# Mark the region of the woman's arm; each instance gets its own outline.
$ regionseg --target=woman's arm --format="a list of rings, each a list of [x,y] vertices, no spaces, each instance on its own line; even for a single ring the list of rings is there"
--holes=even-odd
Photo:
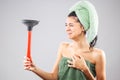
[[[96,79],[99,80],[106,80],[106,60],[105,53],[101,50],[99,50],[95,53],[97,54],[96,59],[95,65],[96,73]],[[83,71],[86,76],[88,80],[95,80],[95,79],[88,68],[86,67],[84,71],[83,69]]]
[[[83,57],[79,55],[75,55],[77,54],[73,55],[72,60],[73,61],[69,61],[68,59],[68,64],[69,62],[68,66],[71,67],[76,68],[84,72],[85,75],[88,80],[96,80],[96,78],[94,78],[94,77],[87,66]],[[96,72],[96,74],[97,80],[106,80],[106,72],[105,68],[106,62],[105,55],[103,51],[100,50],[96,52],[96,56],[97,55],[95,59],[96,63],[95,61],[96,68],[95,66]]]
[[[50,73],[44,71],[33,64],[34,63],[29,61],[31,60],[28,58],[25,59],[24,64],[24,69],[27,70],[31,71],[38,75],[40,77],[45,80],[57,80],[58,76],[57,77],[58,73],[58,68],[59,62],[62,56],[62,49],[63,45],[61,44],[58,51],[58,56],[55,64],[53,68],[53,71]]]
[[[87,79],[88,80],[96,80],[92,74],[87,66],[86,65],[86,69],[82,70],[85,75]]]
[[[105,53],[101,50],[100,52],[99,50],[98,56],[96,60],[96,68],[97,80],[106,80],[106,60]]]

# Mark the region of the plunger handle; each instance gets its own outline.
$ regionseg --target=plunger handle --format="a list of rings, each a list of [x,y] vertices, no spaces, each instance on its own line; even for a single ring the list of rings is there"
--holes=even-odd
[[[32,31],[28,31],[28,41],[27,50],[27,54],[26,55],[30,60],[32,63],[31,51],[31,37]]]
[[[27,52],[26,56],[30,59],[31,63],[32,62],[31,51],[31,40],[32,30],[33,26],[37,25],[39,22],[40,21],[34,20],[23,20],[23,23],[27,26],[28,32],[28,39]]]

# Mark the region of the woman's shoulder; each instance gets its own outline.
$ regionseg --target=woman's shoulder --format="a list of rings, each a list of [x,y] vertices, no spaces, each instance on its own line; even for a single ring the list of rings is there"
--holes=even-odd
[[[98,61],[105,60],[105,54],[104,50],[98,48],[94,48],[94,53],[96,56],[96,60]]]
[[[61,42],[60,44],[59,51],[62,56],[63,56],[63,54],[67,53],[65,52],[67,48],[70,44],[69,42]]]
[[[61,42],[60,45],[62,47],[68,47],[70,44],[70,42]]]
[[[105,54],[104,50],[103,50],[99,48],[95,48],[93,49],[96,54],[100,55],[104,55]]]

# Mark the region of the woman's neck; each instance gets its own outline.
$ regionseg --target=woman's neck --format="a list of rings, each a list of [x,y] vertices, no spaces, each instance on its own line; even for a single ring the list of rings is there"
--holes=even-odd
[[[79,37],[75,39],[74,39],[72,44],[74,45],[74,48],[83,50],[88,51],[90,46],[88,42],[89,41],[87,41],[85,36],[81,36]]]

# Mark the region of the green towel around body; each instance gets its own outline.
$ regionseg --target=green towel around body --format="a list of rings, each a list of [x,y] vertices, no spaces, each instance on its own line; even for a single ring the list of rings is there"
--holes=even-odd
[[[83,72],[74,68],[72,68],[68,67],[67,59],[68,60],[72,60],[70,58],[64,57],[63,57],[60,62],[59,65],[59,71],[58,76],[58,80],[86,80],[86,78]],[[86,63],[94,77],[96,76],[95,67],[95,65],[86,60]]]

